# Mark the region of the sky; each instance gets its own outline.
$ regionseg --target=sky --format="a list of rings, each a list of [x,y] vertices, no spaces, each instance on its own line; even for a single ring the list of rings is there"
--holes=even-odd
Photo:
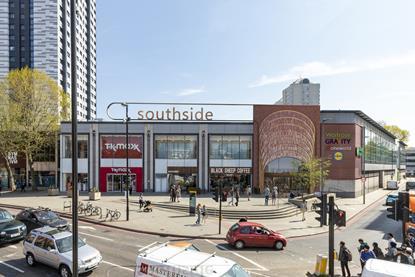
[[[314,83],[321,83],[321,109],[350,110],[361,110],[375,120],[397,125],[412,132],[409,145],[415,146],[415,15],[415,1],[411,0],[346,0],[293,0],[287,1],[263,0],[98,0],[97,6],[97,79],[98,117],[106,119],[106,106],[113,101],[230,103],[252,103],[271,104],[280,99],[282,90],[298,78],[307,77]]]

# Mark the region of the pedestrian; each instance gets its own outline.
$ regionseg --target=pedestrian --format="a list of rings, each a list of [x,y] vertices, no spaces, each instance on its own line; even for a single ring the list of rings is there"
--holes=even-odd
[[[169,191],[170,198],[170,202],[173,202],[173,185],[171,185]]]
[[[177,185],[176,190],[176,196],[177,202],[180,202],[181,196],[181,187],[178,183]]]
[[[130,183],[129,188],[129,195],[132,195],[133,189],[132,185]]]
[[[21,185],[21,192],[26,192],[25,187],[26,187],[26,183],[24,181]]]
[[[144,204],[143,193],[140,193],[139,196],[139,209],[141,210]]]
[[[415,237],[413,233],[408,233],[408,246],[411,247],[413,253],[415,250]]]
[[[360,255],[362,251],[363,251],[365,246],[369,246],[368,245],[365,241],[364,243],[364,240],[360,238],[359,240],[358,238],[359,245],[357,249],[358,249],[358,251],[359,255]],[[361,266],[363,270],[364,265],[361,261]]]
[[[391,244],[393,241],[396,245],[396,241],[392,233],[388,233],[387,235],[388,241],[388,248],[385,249],[388,250],[388,249],[391,245]]]
[[[340,245],[338,260],[340,261],[342,273],[342,276],[345,277],[347,271],[347,277],[349,277],[351,276],[348,264],[350,260],[351,262],[352,260],[352,255],[349,249],[345,246],[345,242],[341,240]]]
[[[375,254],[378,260],[379,259],[385,259],[384,253],[382,251],[380,247],[379,247],[377,242],[373,242],[372,247],[373,245],[373,251]]]
[[[265,202],[265,206],[268,206],[268,203],[270,194],[270,190],[268,185],[266,185],[264,192]]]
[[[176,196],[177,198],[176,192],[176,190],[173,184],[172,187],[172,202],[176,202]]]
[[[196,214],[197,218],[196,223],[198,226],[201,222],[201,205],[202,204],[198,203],[196,209]]]
[[[305,214],[307,210],[307,204],[305,200],[304,198],[301,204],[302,220],[303,221],[305,221]]]
[[[247,187],[247,196],[249,202],[251,197],[252,192],[252,188],[249,184]]]
[[[202,219],[202,223],[205,224],[206,222],[207,216],[208,218],[207,209],[205,205],[203,205],[201,211]]]
[[[276,204],[276,187],[274,186],[271,193],[272,205],[275,206]]]
[[[362,268],[362,272],[366,262],[370,259],[376,259],[376,256],[373,251],[371,251],[369,246],[367,245],[365,245],[363,249],[360,253],[360,260]]]
[[[391,241],[393,242],[390,243],[390,247],[387,248],[387,253],[385,255],[385,259],[389,261],[392,261],[396,262],[398,257],[398,253],[397,246],[396,242]]]
[[[230,201],[228,202],[228,206],[230,205],[234,206],[234,188],[232,187],[229,192],[228,195],[230,195]]]
[[[239,188],[237,188],[235,194],[235,198],[236,200],[235,205],[238,206],[239,202],[240,195]]]

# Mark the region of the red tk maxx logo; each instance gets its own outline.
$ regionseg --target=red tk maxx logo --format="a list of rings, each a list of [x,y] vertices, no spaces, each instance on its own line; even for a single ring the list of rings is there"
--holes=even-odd
[[[147,274],[148,272],[148,265],[144,263],[141,263],[140,268],[140,272],[143,273]]]

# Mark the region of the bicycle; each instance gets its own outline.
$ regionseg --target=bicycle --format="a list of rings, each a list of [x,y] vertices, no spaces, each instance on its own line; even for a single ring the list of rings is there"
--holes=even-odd
[[[109,217],[110,217],[110,221],[114,220],[112,219],[118,220],[121,216],[121,212],[120,212],[116,209],[114,210],[106,209],[107,211],[106,215],[105,220]]]

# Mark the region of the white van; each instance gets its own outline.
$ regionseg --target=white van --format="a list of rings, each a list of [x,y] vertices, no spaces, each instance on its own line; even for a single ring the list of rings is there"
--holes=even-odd
[[[211,254],[201,252],[191,244],[182,242],[174,243],[156,243],[147,248],[142,250],[138,255],[136,260],[135,277],[147,276],[162,277],[202,277],[248,277],[251,275],[239,265],[233,261],[216,255],[215,253]]]
[[[415,266],[393,262],[377,259],[369,259],[366,264],[362,273],[361,277],[415,277]]]
[[[389,189],[395,190],[399,189],[398,184],[398,182],[394,180],[389,180],[391,181],[387,181],[387,185],[386,188]]]

